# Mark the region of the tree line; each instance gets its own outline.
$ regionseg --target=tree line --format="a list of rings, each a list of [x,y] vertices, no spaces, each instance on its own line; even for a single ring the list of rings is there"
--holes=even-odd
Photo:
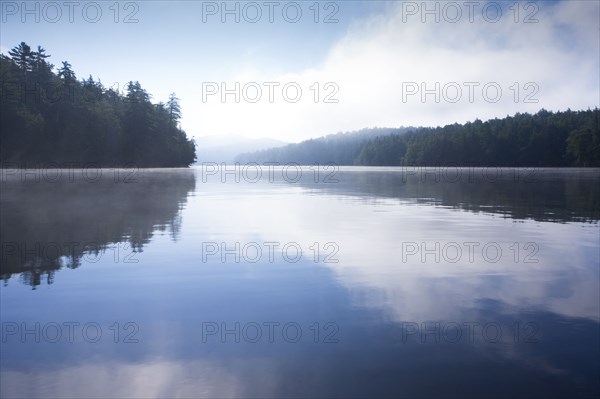
[[[485,121],[477,120],[463,124],[456,123],[442,127],[399,128],[392,131],[385,129],[365,129],[362,134],[352,133],[334,135],[277,148],[238,156],[237,162],[275,162],[284,163],[295,162],[300,164],[333,163],[341,165],[390,166],[444,166],[565,167],[569,166],[600,167],[600,151],[599,108],[593,110],[553,112],[542,109],[535,114],[519,113],[504,118]]]
[[[241,163],[248,163],[252,162],[261,163],[266,162],[308,164],[324,164],[331,163],[341,165],[353,165],[367,142],[375,137],[385,137],[410,131],[411,128],[366,128],[357,131],[333,134],[322,137],[280,147],[248,153],[241,154],[236,157],[235,161]]]
[[[0,81],[1,85],[0,102],[0,159],[3,165],[13,165],[19,167],[36,167],[40,165],[75,166],[94,165],[104,167],[175,167],[188,166],[195,161],[195,144],[180,127],[181,110],[178,97],[172,92],[167,102],[151,103],[151,95],[135,80],[128,83],[124,93],[117,89],[104,87],[100,80],[94,80],[91,75],[86,79],[78,79],[70,64],[65,60],[58,69],[46,60],[50,57],[40,45],[33,49],[22,41],[7,54],[0,54]]]

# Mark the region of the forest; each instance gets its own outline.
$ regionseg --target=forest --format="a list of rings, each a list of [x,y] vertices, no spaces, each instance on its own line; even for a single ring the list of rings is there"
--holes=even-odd
[[[571,166],[600,167],[600,152],[599,109],[594,110],[553,112],[542,109],[535,114],[519,113],[504,118],[485,121],[477,120],[463,124],[456,123],[442,127],[431,127],[384,129],[365,129],[361,131],[328,136],[278,148],[239,155],[236,160],[242,163],[256,162],[261,163],[269,162],[309,164],[333,163],[341,165],[388,166],[448,166],[567,167]]]
[[[400,134],[408,131],[412,128],[369,128],[347,133],[338,133],[319,138],[309,140],[280,147],[238,155],[235,161],[243,164],[252,162],[261,163],[265,162],[288,163],[296,163],[301,165],[333,163],[339,165],[353,165],[355,160],[359,155],[366,142],[373,137],[386,137],[393,134]]]
[[[82,167],[92,165],[99,167],[182,167],[191,165],[195,159],[195,144],[180,127],[181,109],[178,98],[172,92],[167,102],[152,103],[150,94],[136,81],[130,81],[123,93],[117,88],[105,88],[99,79],[78,79],[70,64],[64,60],[58,69],[48,61],[49,55],[43,47],[33,48],[22,42],[6,54],[0,54],[0,81],[1,85],[0,102],[0,157],[3,167]]]
[[[180,127],[181,108],[174,92],[166,102],[152,103],[150,94],[136,81],[130,81],[123,92],[117,88],[106,88],[98,78],[78,79],[70,64],[66,60],[57,68],[47,60],[50,56],[43,47],[32,48],[23,41],[5,55],[0,53],[0,161],[4,167],[80,167],[92,165],[99,167],[179,167],[192,165],[196,158],[196,145]],[[341,165],[390,166],[449,166],[566,167],[571,166],[600,167],[599,109],[592,110],[551,112],[543,109],[534,114],[520,113],[504,118],[433,127],[370,128],[348,133],[340,133],[268,150],[237,155],[236,162],[319,164],[332,163]]]

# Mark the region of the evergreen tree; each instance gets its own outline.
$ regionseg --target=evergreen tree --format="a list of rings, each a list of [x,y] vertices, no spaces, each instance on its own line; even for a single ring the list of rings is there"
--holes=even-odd
[[[177,98],[175,93],[172,93],[169,95],[169,99],[166,105],[169,115],[171,122],[175,125],[177,125],[181,117],[181,109],[179,103],[179,98]]]
[[[31,51],[31,47],[24,42],[21,42],[20,44],[9,51],[9,55],[10,55],[17,66],[23,73],[23,77],[27,71],[31,71],[34,62],[35,56]]]
[[[139,82],[130,82],[124,95],[117,90],[104,88],[100,81],[95,81],[92,76],[78,81],[71,65],[65,60],[55,74],[45,49],[39,45],[35,52],[24,42],[9,51],[10,57],[0,54],[0,111],[2,115],[0,122],[0,161],[23,167],[37,167],[41,164],[69,165],[124,166],[151,167],[167,167],[188,166],[195,161],[195,145],[176,124],[181,115],[177,99],[173,94],[169,100],[170,111],[163,105],[152,105],[150,94],[142,88]]]

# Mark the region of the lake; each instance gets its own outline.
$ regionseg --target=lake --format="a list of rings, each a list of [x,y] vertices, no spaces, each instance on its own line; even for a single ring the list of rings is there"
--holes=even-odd
[[[208,166],[186,169],[1,170],[1,312],[0,393],[2,397],[416,397],[597,397],[600,393],[600,169],[388,168],[267,166],[227,167]]]

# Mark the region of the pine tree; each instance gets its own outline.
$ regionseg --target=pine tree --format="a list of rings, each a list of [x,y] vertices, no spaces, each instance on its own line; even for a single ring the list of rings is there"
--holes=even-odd
[[[169,96],[169,99],[167,103],[167,109],[169,113],[170,119],[173,124],[177,126],[179,121],[181,117],[181,109],[179,103],[179,98],[177,98],[175,93],[171,93]]]

